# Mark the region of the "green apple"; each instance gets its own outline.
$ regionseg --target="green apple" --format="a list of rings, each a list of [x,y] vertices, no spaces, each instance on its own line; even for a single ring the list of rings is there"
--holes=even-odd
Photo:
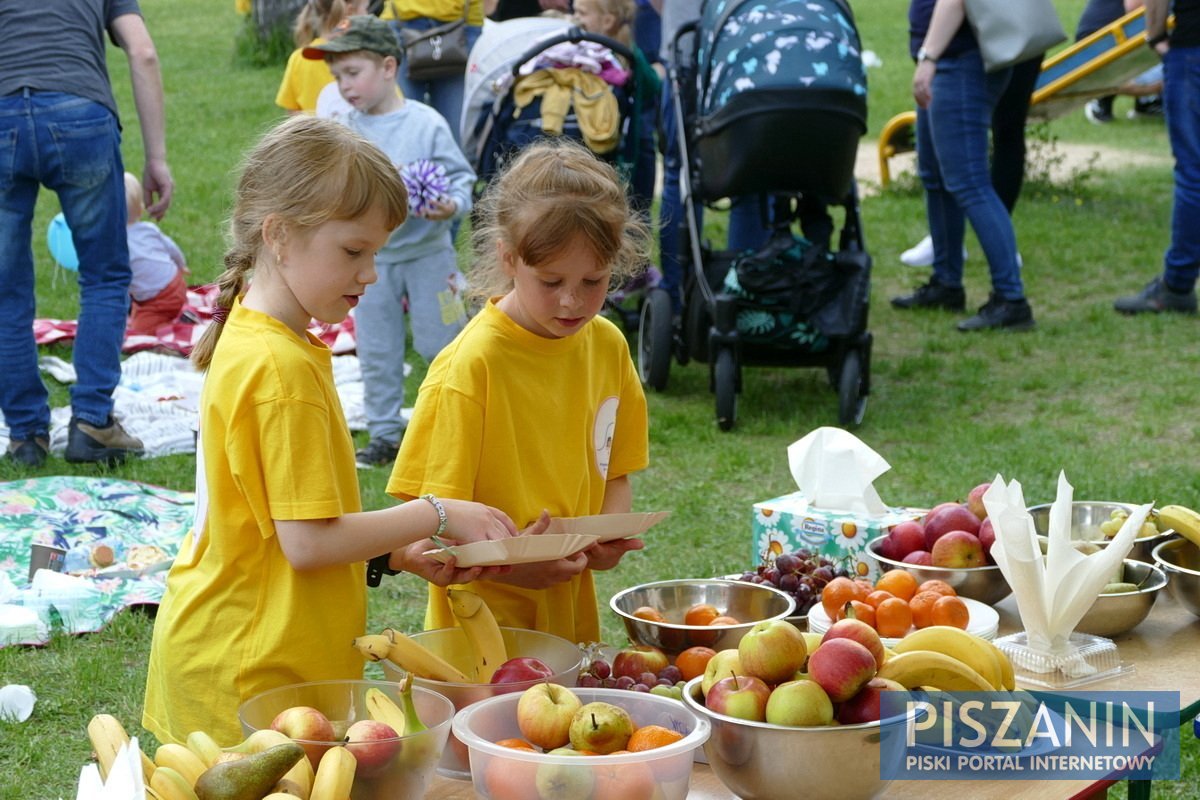
[[[535,784],[539,797],[543,800],[586,800],[591,794],[594,780],[592,771],[588,766],[558,763],[546,763],[538,766],[535,778]],[[561,747],[550,750],[546,755],[578,757],[582,759],[582,754],[571,748]]]
[[[819,684],[811,680],[793,680],[778,685],[771,693],[767,701],[765,713],[766,721],[772,724],[802,727],[829,725],[834,716],[834,707],[829,697]]]
[[[712,686],[719,680],[735,674],[745,674],[741,666],[739,651],[735,648],[720,651],[708,661],[701,682],[702,690],[706,698]]]
[[[569,740],[569,731],[572,718],[583,703],[571,689],[547,682],[537,684],[525,690],[518,701],[516,713],[518,726],[523,738],[546,751],[565,745]]]
[[[767,703],[772,692],[765,682],[754,676],[734,675],[717,681],[705,698],[705,706],[715,712],[724,715],[752,721],[764,721]]]
[[[804,665],[807,657],[806,643],[802,634],[793,624],[781,619],[758,622],[743,635],[738,645],[738,655],[745,675],[759,678],[767,684],[775,684],[786,680]]]

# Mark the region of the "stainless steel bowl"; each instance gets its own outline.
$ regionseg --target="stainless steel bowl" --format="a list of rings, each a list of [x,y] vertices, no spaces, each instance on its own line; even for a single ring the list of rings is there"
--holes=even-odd
[[[610,607],[623,620],[628,637],[633,643],[652,645],[673,656],[692,646],[706,646],[718,650],[736,647],[743,635],[758,622],[770,619],[783,619],[793,615],[796,603],[791,596],[773,587],[741,581],[709,578],[672,580],[648,583],[622,590],[611,598]],[[739,620],[739,624],[726,626],[704,626],[683,624],[686,610],[697,603],[710,603],[722,613]],[[643,606],[655,608],[665,617],[666,622],[654,622],[634,616],[634,611]]]
[[[1174,598],[1196,616],[1200,616],[1200,547],[1185,539],[1172,539],[1157,545],[1152,552],[1153,561],[1168,575],[1168,590]]]
[[[1167,577],[1163,570],[1151,564],[1130,558],[1123,562],[1123,581],[1140,585],[1140,591],[1099,595],[1093,605],[1076,626],[1075,631],[1106,637],[1110,637],[1130,631],[1144,620],[1152,608],[1161,589],[1167,585]]]
[[[898,568],[904,569],[912,573],[919,583],[935,579],[944,581],[953,587],[960,596],[970,598],[989,605],[993,605],[1011,594],[1011,589],[997,565],[969,568],[952,568],[915,565],[887,558],[880,554],[878,548],[884,537],[881,536],[868,542],[866,550],[869,557],[876,561],[883,572]]]
[[[880,722],[855,725],[799,728],[743,720],[715,713],[705,707],[699,677],[684,686],[684,702],[688,708],[711,723],[711,732],[703,748],[712,771],[738,797],[756,800],[861,800],[881,796],[891,780],[880,779]]]
[[[1073,501],[1072,506],[1071,537],[1073,541],[1087,541],[1102,547],[1106,547],[1110,539],[1100,530],[1100,524],[1111,518],[1113,511],[1120,510],[1131,512],[1138,506],[1134,504],[1111,501]],[[1154,536],[1137,539],[1127,557],[1147,563],[1152,563],[1152,552],[1155,546],[1174,534],[1173,530],[1167,529]],[[1041,536],[1046,536],[1048,532],[1050,504],[1031,506],[1028,510],[1033,519],[1036,532]]]

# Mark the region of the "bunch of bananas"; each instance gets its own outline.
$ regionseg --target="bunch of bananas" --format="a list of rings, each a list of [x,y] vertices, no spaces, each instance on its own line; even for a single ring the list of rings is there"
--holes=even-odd
[[[896,681],[907,689],[922,688],[950,691],[986,691],[1015,689],[1014,671],[1009,658],[991,642],[957,628],[949,626],[931,626],[909,633],[894,647],[878,673],[878,677]]]
[[[1182,536],[1200,547],[1200,514],[1190,508],[1178,505],[1168,505],[1158,510],[1157,515],[1161,527],[1173,529]]]
[[[449,589],[448,593],[450,606],[463,631],[467,651],[458,662],[469,666],[465,671],[413,639],[391,628],[384,629],[381,634],[367,634],[356,638],[353,644],[368,661],[387,661],[406,672],[430,680],[458,683],[489,683],[494,672],[508,658],[502,632],[493,613],[480,596],[466,589]]]

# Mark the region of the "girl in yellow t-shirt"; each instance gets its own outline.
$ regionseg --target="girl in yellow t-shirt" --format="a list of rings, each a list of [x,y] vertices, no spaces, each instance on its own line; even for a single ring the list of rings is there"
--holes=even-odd
[[[232,217],[232,245],[226,255],[216,316],[192,355],[196,365],[207,372],[201,397],[195,520],[169,573],[151,644],[143,723],[161,742],[182,742],[193,729],[207,731],[225,746],[242,739],[236,711],[242,702],[263,691],[296,682],[362,678],[364,661],[349,643],[366,629],[365,561],[417,542],[420,549],[435,548],[429,537],[438,533],[460,542],[508,537],[516,532],[507,514],[477,503],[433,496],[377,511],[362,512],[352,442],[333,382],[331,350],[307,330],[312,318],[330,324],[344,320],[376,275],[374,255],[407,215],[405,188],[395,168],[377,147],[337,122],[304,116],[290,118],[266,134],[245,160]],[[428,560],[419,568],[424,577],[444,584],[500,575],[504,569],[462,569]]]
[[[312,44],[319,44],[325,41],[338,24],[352,16],[366,14],[370,0],[308,0],[298,14],[293,30],[293,37],[296,47],[289,57],[275,103],[290,113],[315,113],[317,100],[323,88],[334,80],[325,60],[305,59],[302,54],[303,48]]]
[[[479,207],[481,224],[473,231],[476,265],[468,274],[473,290],[487,301],[458,337],[435,358],[423,383],[386,491],[396,497],[413,498],[427,492],[496,505],[522,526],[544,517],[629,512],[633,501],[630,474],[648,465],[647,403],[623,333],[600,313],[609,289],[622,283],[646,263],[649,238],[646,226],[631,208],[615,170],[572,141],[544,141],[526,148],[490,186]],[[512,566],[511,572],[476,582],[471,588],[484,597],[502,625],[552,632],[574,642],[599,640],[599,618],[591,570],[615,568],[625,552],[642,548],[641,540],[617,540],[557,561]],[[454,625],[443,588],[430,589],[426,628]],[[404,550],[405,569],[421,574],[417,547]]]

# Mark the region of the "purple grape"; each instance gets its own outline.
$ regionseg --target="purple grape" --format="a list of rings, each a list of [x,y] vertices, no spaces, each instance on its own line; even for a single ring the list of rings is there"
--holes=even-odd
[[[799,575],[790,572],[782,575],[779,582],[778,588],[786,592],[793,592],[799,587],[800,583]]]
[[[826,566],[822,566],[813,571],[813,577],[822,582],[822,584],[827,583],[834,578],[833,570]]]
[[[598,678],[603,679],[608,677],[611,673],[611,667],[609,663],[602,659],[594,659],[590,666],[590,672]]]
[[[578,686],[585,688],[596,688],[601,686],[601,679],[590,673],[585,673],[579,677],[577,682]]]
[[[624,675],[617,678],[615,682],[615,688],[626,690],[630,689],[636,682],[633,678],[627,675]]]
[[[647,671],[642,673],[638,676],[637,681],[648,686],[653,686],[657,680],[657,674]]]
[[[792,554],[783,554],[777,558],[775,564],[777,569],[782,573],[786,575],[795,572],[798,568],[801,560]]]
[[[651,687],[643,683],[638,683],[632,686],[633,691],[649,693]]]
[[[682,674],[678,667],[674,665],[669,665],[658,672],[657,676],[659,680],[669,680],[672,685],[676,682],[682,679]]]
[[[671,681],[670,679],[666,678],[659,678],[655,684],[670,687],[675,685],[675,681]]]
[[[777,568],[771,567],[764,572],[762,577],[767,581],[774,585],[777,585],[779,580],[780,572]]]
[[[617,679],[610,675],[610,676],[601,679],[601,687],[608,689],[617,688]]]
[[[794,552],[795,556],[802,561],[807,562],[812,559],[813,555],[808,549],[802,548]]]

